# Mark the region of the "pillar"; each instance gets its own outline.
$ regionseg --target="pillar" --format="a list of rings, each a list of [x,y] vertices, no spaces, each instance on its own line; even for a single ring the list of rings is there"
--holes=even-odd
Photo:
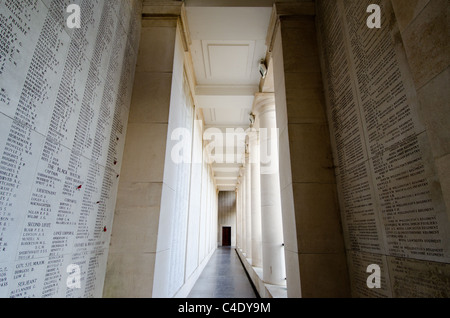
[[[240,219],[241,227],[241,252],[245,254],[247,249],[246,246],[247,246],[246,235],[246,214],[245,207],[246,203],[245,190],[245,179],[244,168],[242,167],[240,171],[240,189],[241,203],[240,207],[241,211]]]
[[[249,135],[250,164],[251,176],[251,220],[252,224],[251,229],[252,257],[252,266],[262,267],[262,251],[261,206],[261,198],[260,175],[260,165],[259,132],[253,127]]]
[[[236,209],[237,213],[236,218],[236,229],[237,237],[236,248],[238,248],[241,252],[243,249],[243,232],[242,227],[243,229],[242,216],[243,212],[242,205],[243,198],[242,197],[242,179],[239,175],[238,182],[236,192],[237,201],[236,202]]]
[[[241,244],[240,230],[241,224],[239,221],[240,219],[240,201],[239,188],[239,184],[238,182],[235,193],[236,195],[236,248],[239,249]]]
[[[255,110],[260,132],[260,148],[261,172],[260,176],[261,192],[261,212],[262,238],[262,251],[263,279],[265,283],[276,285],[285,285],[285,272],[284,247],[281,202],[279,174],[278,169],[278,135],[276,129],[275,99],[273,93],[261,93],[256,95],[255,106]]]
[[[272,28],[268,35],[269,60],[273,63],[274,85],[273,91],[276,100],[277,125],[279,129],[280,165],[280,179],[285,231],[285,245],[288,297],[315,297],[349,297],[349,281],[347,271],[347,264],[337,198],[337,193],[328,126],[325,110],[323,87],[315,21],[315,2],[300,2],[290,4],[277,3],[274,8],[272,20]]]
[[[251,169],[249,159],[249,154],[250,153],[246,152],[245,157],[245,172],[244,176],[245,180],[245,211],[246,243],[246,258],[252,258],[252,230],[251,199]]]
[[[142,297],[146,298],[155,297],[154,285],[156,273],[155,266],[156,260],[166,249],[157,249],[157,239],[161,232],[158,221],[164,213],[162,196],[164,185],[164,170],[166,162],[167,137],[170,103],[172,92],[172,78],[174,77],[177,27],[177,18],[159,19],[146,18],[142,22],[141,40],[126,135],[125,147],[122,166],[109,255],[107,273],[105,280],[104,297]]]

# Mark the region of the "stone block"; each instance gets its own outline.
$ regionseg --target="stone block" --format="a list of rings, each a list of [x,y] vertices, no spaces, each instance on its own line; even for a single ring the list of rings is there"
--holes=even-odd
[[[412,259],[388,257],[389,271],[391,281],[393,297],[398,298],[450,298],[450,264],[441,263],[426,261],[421,261]]]
[[[161,201],[162,187],[162,183],[130,183],[122,182],[119,184],[119,188],[116,207],[119,208],[144,207],[153,207],[160,206]]]
[[[449,155],[443,156],[443,157],[436,160],[436,164],[443,196],[445,202],[447,213],[448,214],[450,219],[450,153]]]
[[[301,290],[300,274],[298,253],[290,251],[285,249],[285,259],[287,278],[287,296],[290,298],[301,298],[302,295]]]
[[[344,251],[344,242],[341,229],[340,218],[337,201],[336,184],[320,184],[304,183],[306,184],[293,183],[293,193],[295,208],[295,218],[299,253],[335,253]]]
[[[367,253],[360,251],[347,251],[347,255],[350,278],[350,282],[352,287],[352,297],[357,298],[385,298],[392,297],[391,285],[389,277],[389,269],[386,256],[378,253]],[[373,269],[369,272],[366,271],[372,265],[379,265],[379,278],[380,288],[371,288],[367,285],[368,279],[370,283],[376,283],[375,275],[369,278],[369,275],[376,274]]]
[[[450,82],[450,69],[448,69],[437,76],[418,91],[418,96],[420,103],[422,115],[424,120],[432,149],[433,155],[436,159],[437,158],[450,153],[450,109],[449,105],[450,95],[448,87]]]
[[[285,252],[290,251],[297,253],[298,252],[297,233],[296,222],[296,218],[294,204],[293,190],[292,185],[290,185],[281,190],[282,215],[283,223],[283,233],[285,248]]]
[[[286,73],[286,90],[287,108],[288,120],[290,124],[299,123],[326,123],[325,104],[321,79],[321,74],[316,72],[311,73]]]
[[[169,249],[160,251],[155,254],[155,265],[153,273],[154,273],[153,290],[152,297],[157,298],[168,298],[172,296],[168,294],[169,292],[169,281],[171,254],[171,250]]]
[[[135,77],[135,81],[129,118],[129,123],[168,123],[169,119],[169,110],[172,81],[172,77],[171,73],[159,73],[137,72]]]
[[[126,142],[123,160],[121,178],[122,182],[163,182],[163,175],[165,159],[165,152],[167,132],[167,124],[138,124],[130,123],[128,126]]]
[[[162,193],[161,205],[159,219],[159,226],[158,230],[159,232],[157,246],[157,250],[158,252],[170,249],[172,240],[172,228],[173,208],[175,200],[177,200],[176,195],[176,191],[171,188],[165,184],[163,184]]]
[[[175,27],[147,27],[141,29],[141,39],[137,64],[137,71],[152,72],[172,72],[173,70],[176,29]]]
[[[109,255],[103,294],[103,298],[134,298],[138,297],[143,298],[148,298],[152,297],[153,281],[153,276],[148,273],[153,273],[155,265],[155,253],[140,253],[136,254],[126,253],[118,253],[110,252]]]
[[[279,130],[280,134],[281,134],[287,129],[288,121],[287,109],[286,90],[284,78],[284,73],[282,77],[281,76],[282,81],[276,83],[275,92],[274,94],[275,98],[276,114],[277,122],[277,126]]]
[[[278,144],[279,152],[279,164],[280,186],[281,190],[292,183],[291,159],[290,155],[289,142],[288,130],[286,129],[279,135],[279,146]]]
[[[345,298],[350,297],[350,287],[348,281],[348,277],[346,257],[344,253],[339,253],[337,254],[299,254],[301,293],[303,298]]]
[[[136,253],[151,253],[156,251],[156,247],[158,234],[159,218],[160,209],[158,205],[154,207],[140,207],[120,208],[116,209],[114,219],[114,226],[110,245],[113,252]]]
[[[403,31],[417,16],[430,1],[431,0],[392,0],[392,4],[396,15],[397,21],[399,25],[400,31]]]
[[[448,53],[448,12],[449,8],[447,0],[434,0],[429,3],[410,25],[403,31],[402,36],[408,60],[416,86],[416,88],[420,88],[433,78],[442,72],[450,63],[450,56]]]
[[[320,124],[289,124],[289,141],[292,171],[292,178],[293,182],[302,183],[308,182],[319,183],[335,183],[335,178],[331,151],[329,137],[328,126]]]

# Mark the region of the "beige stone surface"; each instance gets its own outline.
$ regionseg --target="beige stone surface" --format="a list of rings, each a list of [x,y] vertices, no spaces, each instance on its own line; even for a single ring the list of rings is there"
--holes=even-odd
[[[297,72],[313,72],[317,71],[320,67],[320,63],[317,55],[305,56],[299,58],[299,54],[292,54],[292,56],[288,56],[284,55],[285,65],[285,71],[294,73]],[[303,32],[299,30],[295,32]],[[284,48],[285,52],[288,48]],[[295,49],[297,48],[292,48]]]
[[[169,117],[169,107],[171,91],[172,77],[171,73],[137,72],[135,77],[135,81],[132,99],[132,106],[130,110],[129,119],[129,123],[168,123]]]
[[[336,254],[299,254],[301,288],[302,298],[343,298],[350,297],[350,287],[348,281],[348,275],[346,258],[344,253],[340,253]]]
[[[279,133],[282,134],[287,128],[288,123],[287,104],[286,91],[284,75],[283,73],[280,83],[276,83],[275,92],[276,115],[277,119],[277,128],[279,129]]]
[[[352,297],[357,298],[383,298],[392,297],[391,286],[389,275],[389,269],[386,256],[381,254],[369,253],[353,250],[354,251],[348,250],[347,255],[350,279],[352,290]],[[370,275],[374,274],[373,269],[370,273],[366,271],[370,265],[378,265],[380,269],[380,288],[369,288],[367,285],[367,281]],[[373,279],[370,281],[374,282]]]
[[[442,157],[436,160],[436,164],[439,177],[440,181],[440,184],[442,191],[446,207],[448,219],[450,220],[450,154],[447,155]]]
[[[174,204],[176,199],[176,195],[175,191],[166,184],[163,184],[161,202],[160,212],[159,219],[159,225],[158,232],[159,230],[157,245],[157,250],[158,252],[170,249],[171,238],[172,220],[172,213]]]
[[[287,281],[287,296],[290,298],[298,298],[302,297],[301,286],[300,274],[299,259],[298,253],[296,251],[292,251],[285,248],[285,257]]]
[[[289,141],[288,130],[286,129],[280,133],[279,140],[279,165],[280,185],[281,191],[288,185],[292,184],[292,175],[291,162],[289,145]]]
[[[159,206],[161,201],[162,189],[162,183],[141,183],[133,182],[131,183],[121,182],[119,186],[119,190],[116,204],[117,208],[130,207],[152,207]]]
[[[281,190],[282,213],[283,219],[283,234],[285,247],[285,251],[292,251],[296,253],[298,252],[297,232],[296,223],[296,219],[294,203],[293,194],[293,190],[292,183]]]
[[[297,231],[298,247],[299,253],[335,253],[344,251],[344,244],[341,227],[339,211],[337,205],[336,184],[301,183],[293,183],[293,191],[295,206],[295,218]]]
[[[104,298],[148,298],[152,297],[153,281],[153,276],[148,273],[153,273],[155,265],[155,253],[141,253],[137,254],[125,253],[116,253],[111,251],[109,255],[103,295]]]
[[[320,63],[318,58],[313,58],[318,56],[318,50],[315,26],[314,17],[298,17],[290,19],[288,18],[282,18],[281,29],[284,65],[285,72],[301,72],[316,71],[320,69]]]
[[[417,16],[430,1],[431,0],[391,0],[399,26],[401,32],[417,17]]]
[[[304,88],[300,89],[290,88],[286,88],[286,92],[288,103],[287,111],[289,123],[325,123],[325,115],[324,102],[322,97],[323,91],[319,88]],[[299,73],[287,73],[287,77],[291,74],[301,74]]]
[[[170,272],[170,257],[171,251],[172,250],[168,249],[158,251],[155,255],[155,263],[154,270],[150,272],[153,277],[153,288],[152,297],[157,298],[168,298],[169,283],[168,279]]]
[[[335,180],[328,127],[326,121],[322,82],[314,18],[303,16],[301,17],[282,17],[280,26],[273,43],[273,54],[275,85],[275,95],[277,107],[277,123],[280,130],[280,173],[287,272],[288,280],[288,293],[290,297],[348,297],[349,288],[343,237],[341,233],[340,219],[337,202]]]
[[[450,80],[450,68],[447,68],[446,70],[433,79],[418,91],[418,96],[420,103],[421,111],[426,127],[432,149],[433,155],[436,159],[437,158],[450,153],[450,106],[449,108],[450,94],[449,86]]]
[[[163,178],[165,155],[165,151],[167,132],[167,124],[138,124],[130,123],[128,126],[126,143],[125,148],[121,173],[121,180],[124,182],[162,182]]]
[[[113,232],[110,243],[112,251],[136,254],[145,253],[151,253],[156,251],[156,247],[158,231],[160,206],[146,207],[135,207],[121,208],[117,208],[114,217],[115,219],[114,226],[117,230]]]
[[[338,185],[345,226],[348,261],[352,286],[352,294],[356,297],[433,297],[445,291],[442,284],[426,282],[428,276],[426,266],[435,267],[448,266],[448,216],[443,205],[444,200],[448,204],[448,166],[445,160],[449,150],[448,93],[448,1],[407,0],[392,0],[396,15],[392,11],[389,1],[384,1],[385,14],[390,22],[390,28],[372,32],[347,15],[345,10],[360,8],[360,4],[339,0],[333,6],[326,0],[318,2],[324,59],[323,72],[326,80],[329,119],[336,131],[332,133],[334,152],[339,159],[336,163],[340,171]],[[382,270],[382,288],[378,290],[367,289],[366,282],[368,275],[365,271],[369,264],[379,264]],[[387,117],[382,95],[397,90],[397,102],[389,101],[390,108],[402,105],[404,112],[399,109]],[[369,150],[371,168],[369,172],[364,166],[366,156],[354,139],[347,138],[346,132],[352,132],[352,136],[363,135],[365,140],[362,146]],[[345,100],[339,96],[353,98],[360,119],[353,119],[353,126],[345,121],[351,117],[352,100]],[[378,82],[365,81],[364,76],[375,69],[380,69]],[[387,59],[377,59],[384,55],[376,54],[390,47],[396,51]],[[365,39],[370,34],[379,46]],[[392,254],[400,257],[396,265],[392,260]],[[381,240],[386,249],[380,249],[377,245]],[[345,86],[349,79],[357,85]],[[406,98],[403,106],[399,92]],[[392,76],[397,69],[401,77]],[[342,148],[349,152],[342,155]],[[397,128],[400,134],[392,133]],[[447,278],[442,279],[448,285]],[[373,129],[379,125],[378,131]]]
[[[335,179],[329,137],[328,126],[317,124],[289,124],[290,155],[291,159],[292,173],[292,179],[294,183],[316,182],[317,183],[334,183]]]
[[[428,4],[408,27],[403,31],[402,36],[408,60],[417,89],[421,88],[425,84],[443,71],[450,64],[450,60],[448,34],[448,13],[450,7],[447,0],[431,0]]]
[[[176,28],[172,27],[149,27],[147,28],[143,28],[141,32],[141,42],[137,64],[137,70],[145,72],[173,72],[174,52],[175,44]]]
[[[111,246],[104,295],[108,297],[154,297],[154,279],[157,254],[158,248],[167,249],[167,246],[157,246],[162,240],[158,240],[160,233],[170,233],[170,220],[165,212],[171,209],[167,200],[167,188],[164,192],[164,175],[166,163],[166,148],[173,79],[174,57],[176,29],[176,20],[153,19],[143,21],[143,26],[131,105],[119,187],[117,208],[115,212],[114,229],[111,240]],[[163,296],[166,290],[159,288]]]
[[[392,287],[393,297],[400,298],[450,298],[450,264],[438,263],[427,261],[422,261],[411,259],[388,257],[389,268]]]

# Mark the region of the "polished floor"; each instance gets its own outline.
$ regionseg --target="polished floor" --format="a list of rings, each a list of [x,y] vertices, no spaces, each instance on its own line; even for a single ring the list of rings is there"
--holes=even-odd
[[[258,296],[254,290],[242,264],[240,261],[234,248],[222,247],[216,250],[211,259],[200,276],[189,295],[189,298],[258,298]]]

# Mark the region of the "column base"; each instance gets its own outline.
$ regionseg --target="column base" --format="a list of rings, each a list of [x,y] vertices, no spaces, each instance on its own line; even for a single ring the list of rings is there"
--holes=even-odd
[[[279,286],[265,283],[263,280],[263,271],[262,267],[252,266],[251,259],[247,259],[240,249],[236,249],[236,252],[242,263],[247,273],[261,298],[288,298],[287,292],[287,288],[286,284]]]

